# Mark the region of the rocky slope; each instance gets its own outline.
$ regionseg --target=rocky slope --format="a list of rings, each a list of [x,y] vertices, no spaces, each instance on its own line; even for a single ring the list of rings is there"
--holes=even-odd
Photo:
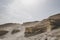
[[[13,23],[9,23],[1,25],[0,26],[0,40],[60,40],[60,12],[59,14],[53,15],[49,17],[48,18],[41,21],[28,22],[21,24]]]
[[[28,37],[34,35],[41,34],[42,33],[51,31],[55,29],[60,28],[60,14],[56,14],[56,15],[51,16],[46,19],[45,19],[41,21],[28,22],[23,24],[23,26],[27,27],[26,28],[25,32],[25,36]],[[27,25],[27,23],[28,23],[28,24]]]

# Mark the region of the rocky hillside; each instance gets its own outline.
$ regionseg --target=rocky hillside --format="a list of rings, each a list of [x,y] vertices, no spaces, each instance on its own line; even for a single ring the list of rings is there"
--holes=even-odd
[[[38,21],[28,22],[22,24],[12,23],[8,23],[0,25],[0,40],[60,40],[60,12],[59,14],[53,15],[47,18],[48,19],[43,19],[42,21]]]
[[[60,14],[56,14],[56,15],[51,16],[46,19],[45,19],[41,21],[28,22],[23,24],[22,25],[26,27],[25,34],[26,38],[27,37],[34,35],[41,34],[42,33],[51,31],[55,29],[60,28]]]

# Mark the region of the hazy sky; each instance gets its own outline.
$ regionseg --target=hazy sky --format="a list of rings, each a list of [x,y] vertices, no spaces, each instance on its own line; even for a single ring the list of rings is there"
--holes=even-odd
[[[60,13],[60,0],[0,0],[0,24],[5,23],[11,22],[9,23],[13,22],[22,23],[23,22],[30,21],[41,20],[46,18],[50,16],[55,14]]]

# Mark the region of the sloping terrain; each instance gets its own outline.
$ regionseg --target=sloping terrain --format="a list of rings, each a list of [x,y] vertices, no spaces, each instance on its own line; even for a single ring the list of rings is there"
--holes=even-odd
[[[23,24],[26,28],[25,32],[25,36],[28,37],[34,35],[41,34],[42,33],[51,31],[55,29],[60,28],[60,14],[56,14],[56,15],[51,16],[46,19],[45,19],[41,21],[35,21],[30,23],[29,21],[27,25],[26,23],[27,26],[25,26],[25,23]],[[33,24],[32,25],[32,23],[33,23]]]
[[[8,23],[0,25],[0,40],[60,40],[60,12],[59,14],[53,15],[49,17],[48,18],[41,21],[27,22],[22,24],[12,23]]]

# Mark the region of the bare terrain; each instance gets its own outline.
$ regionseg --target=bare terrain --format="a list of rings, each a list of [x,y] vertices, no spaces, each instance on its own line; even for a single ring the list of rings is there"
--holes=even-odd
[[[47,18],[42,20],[43,21],[36,21],[30,22],[26,22],[22,24],[16,23],[8,23],[0,25],[0,40],[60,40],[60,12],[59,14],[53,15]]]

